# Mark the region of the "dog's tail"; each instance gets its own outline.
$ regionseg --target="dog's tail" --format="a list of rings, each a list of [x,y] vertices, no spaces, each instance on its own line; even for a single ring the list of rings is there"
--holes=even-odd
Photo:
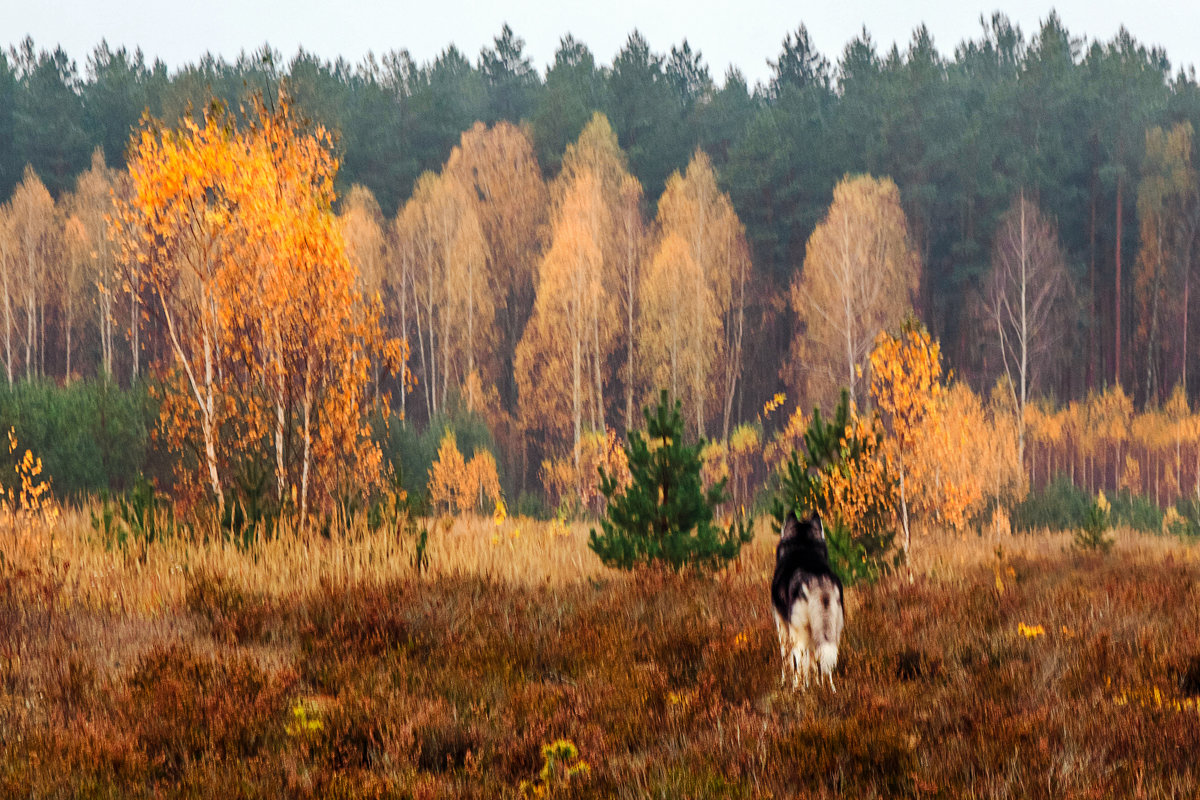
[[[821,674],[825,676],[832,675],[836,667],[838,655],[838,647],[836,643],[824,642],[819,645],[817,649],[817,659]]]
[[[824,582],[820,589],[810,596],[810,621],[815,648],[815,654],[821,676],[832,676],[837,664],[838,648],[844,622],[843,610],[840,601],[839,593],[831,582]]]

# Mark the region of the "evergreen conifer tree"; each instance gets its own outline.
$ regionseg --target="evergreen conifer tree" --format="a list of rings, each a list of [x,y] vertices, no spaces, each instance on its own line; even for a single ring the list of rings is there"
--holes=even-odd
[[[627,569],[661,560],[676,571],[688,566],[717,568],[736,557],[744,543],[752,538],[751,526],[738,519],[727,531],[713,524],[713,507],[725,501],[724,480],[705,491],[700,476],[703,439],[690,445],[684,441],[684,424],[679,400],[669,405],[667,392],[663,390],[656,410],[642,409],[647,424],[645,436],[639,431],[629,431],[627,452],[631,481],[629,486],[621,490],[614,478],[601,471],[601,490],[607,501],[606,519],[601,522],[602,534],[592,528],[589,545],[606,565]]]

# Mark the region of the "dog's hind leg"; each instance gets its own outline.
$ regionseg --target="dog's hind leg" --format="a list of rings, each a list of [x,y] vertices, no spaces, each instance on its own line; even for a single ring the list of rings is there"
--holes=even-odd
[[[809,685],[810,673],[810,659],[807,645],[797,636],[791,652],[791,659],[794,671],[793,680],[793,688],[799,688],[800,677],[803,673],[804,689],[807,691]]]
[[[777,611],[773,607],[772,612],[775,623],[779,643],[781,664],[781,676],[780,681],[781,685],[786,685],[789,660],[789,640],[788,629],[782,618]]]

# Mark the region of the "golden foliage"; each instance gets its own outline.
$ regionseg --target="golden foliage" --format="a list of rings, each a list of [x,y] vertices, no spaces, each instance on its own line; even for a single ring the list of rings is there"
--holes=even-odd
[[[845,530],[855,532],[876,528],[878,524],[877,516],[881,508],[894,508],[895,491],[881,450],[883,433],[876,416],[864,418],[853,411],[839,442],[840,452],[849,452],[849,442],[857,440],[863,449],[859,458],[844,459],[838,467],[827,472],[821,486],[824,505]]]
[[[808,239],[803,268],[792,281],[790,300],[802,323],[793,342],[790,366],[786,370],[791,383],[810,404],[832,407],[841,387],[848,386],[853,403],[864,394],[859,384],[877,331],[896,328],[911,307],[911,298],[919,283],[920,263],[911,243],[897,185],[889,178],[876,179],[868,175],[846,176],[835,188],[830,210]]]
[[[443,508],[448,512],[465,507],[469,507],[472,498],[471,487],[472,481],[465,461],[457,446],[456,435],[451,431],[447,430],[440,443],[437,458],[430,467],[428,487],[430,505],[435,508]]]
[[[656,249],[644,287],[646,329],[650,335],[640,344],[650,365],[646,372],[658,380],[645,388],[652,392],[667,386],[655,371],[668,361],[671,365],[673,396],[681,397],[695,420],[696,431],[703,437],[706,425],[720,413],[722,436],[728,435],[734,390],[741,373],[741,354],[747,288],[750,278],[750,258],[743,227],[728,195],[719,190],[711,161],[701,150],[696,151],[683,174],[672,174],[658,203]],[[693,363],[681,383],[675,377],[680,348],[671,348],[656,331],[666,327],[679,327],[679,323],[662,320],[671,316],[689,318],[690,336],[684,340],[684,349],[697,351],[685,359]],[[663,275],[663,268],[689,264],[686,271]],[[663,295],[672,296],[673,304],[663,304]],[[706,402],[713,395],[719,402]]]
[[[667,388],[672,397],[681,398],[689,412],[694,413],[694,427],[698,435],[704,435],[704,396],[710,394],[720,353],[720,315],[715,296],[687,241],[678,233],[669,233],[664,238],[643,277],[641,333],[639,351],[643,353],[643,366],[647,373],[645,385],[653,389]]]
[[[495,509],[502,501],[495,458],[489,450],[481,448],[474,454],[468,463],[457,447],[457,438],[454,432],[447,429],[440,444],[437,457],[430,468],[428,487],[430,503],[435,509],[440,508],[447,512],[460,514],[485,510],[490,502]]]
[[[1025,484],[1025,478],[1018,459],[1015,419],[994,403],[986,409],[980,398],[963,383],[957,382],[946,390],[938,414],[927,418],[920,430],[912,461],[914,506],[931,520],[961,531],[985,509],[988,500],[1018,501]]]
[[[542,464],[543,484],[552,503],[559,507],[565,507],[570,511],[586,509],[594,514],[603,513],[604,497],[600,490],[600,470],[615,480],[620,488],[628,487],[631,479],[627,456],[622,439],[613,428],[603,432],[593,431],[583,435],[578,446],[572,453],[558,459],[546,459]]]
[[[594,172],[584,169],[566,190],[553,223],[551,245],[540,266],[534,311],[516,352],[515,369],[521,403],[522,420],[527,430],[544,432],[550,446],[577,446],[585,430],[603,429],[605,414],[604,388],[605,366],[613,349],[616,321],[609,312],[611,296],[605,274],[603,231],[607,229],[607,205],[601,193],[602,186]]]
[[[204,487],[222,512],[237,464],[255,461],[273,465],[278,502],[296,498],[303,519],[313,498],[325,510],[342,487],[366,491],[381,479],[381,453],[369,436],[366,421],[372,360],[379,359],[390,369],[402,371],[407,354],[406,343],[383,337],[379,298],[363,299],[333,208],[336,165],[329,134],[321,127],[306,131],[292,115],[289,98],[281,96],[274,112],[257,100],[243,129],[214,102],[199,123],[188,117],[174,130],[147,123],[133,143],[129,163],[133,191],[118,203],[120,246],[127,257],[141,265],[141,279],[168,340],[159,368],[163,378],[162,428],[168,446],[179,452],[198,453],[198,470],[189,458],[178,461],[178,482],[185,492]]]
[[[44,469],[41,457],[36,457],[26,448],[23,455],[12,464],[17,482],[8,490],[0,481],[0,522],[12,530],[26,535],[39,532],[58,518],[58,508],[50,493],[50,478],[43,475]],[[18,451],[18,440],[13,427],[7,431],[8,441],[7,455],[11,456]]]

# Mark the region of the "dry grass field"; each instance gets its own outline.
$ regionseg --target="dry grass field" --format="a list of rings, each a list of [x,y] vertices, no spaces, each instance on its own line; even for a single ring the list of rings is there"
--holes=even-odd
[[[430,522],[427,572],[416,574],[411,536],[353,529],[332,538],[284,536],[242,550],[227,542],[169,539],[127,552],[102,545],[84,515],[69,513],[47,530],[0,530],[0,796],[9,797],[1006,797],[1196,797],[1200,784],[1200,550],[1175,539],[1121,532],[1110,555],[1072,552],[1069,535],[920,537],[913,570],[847,592],[848,619],[835,693],[783,689],[766,596],[774,536],[765,526],[736,563],[717,576],[614,572],[602,567],[586,546],[587,528],[522,520],[461,519]]]

